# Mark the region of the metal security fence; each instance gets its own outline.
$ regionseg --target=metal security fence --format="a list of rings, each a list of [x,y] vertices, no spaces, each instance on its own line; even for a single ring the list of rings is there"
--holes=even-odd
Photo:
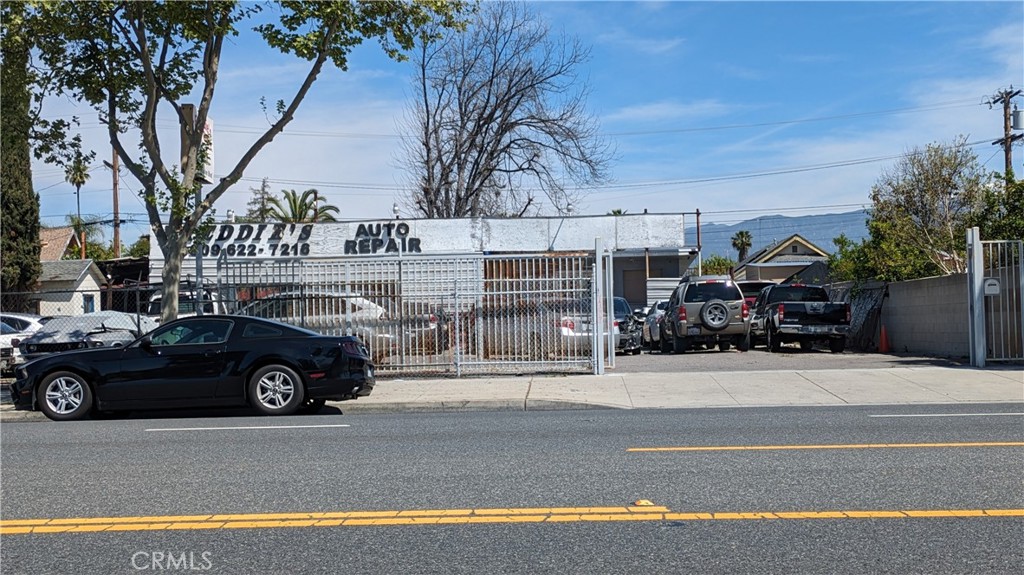
[[[605,305],[592,305],[611,292],[609,282],[610,255],[602,254],[601,266],[593,254],[539,256],[483,256],[360,258],[326,261],[219,260],[215,281],[221,296],[232,301],[238,314],[275,319],[331,335],[356,335],[364,339],[381,373],[412,375],[561,372],[593,372],[614,361],[614,354],[597,350],[609,348],[614,327]]]
[[[1010,241],[980,241],[981,249],[984,307],[984,323],[987,361],[1013,361],[1024,360],[1024,307],[1022,307],[1022,294],[1024,294],[1024,240]]]

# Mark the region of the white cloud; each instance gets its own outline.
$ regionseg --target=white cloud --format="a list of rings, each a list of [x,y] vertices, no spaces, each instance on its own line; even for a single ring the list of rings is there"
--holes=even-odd
[[[735,108],[719,101],[713,100],[704,100],[687,103],[671,100],[659,101],[633,105],[624,107],[605,115],[601,118],[603,122],[652,122],[703,119],[711,118],[735,112]]]

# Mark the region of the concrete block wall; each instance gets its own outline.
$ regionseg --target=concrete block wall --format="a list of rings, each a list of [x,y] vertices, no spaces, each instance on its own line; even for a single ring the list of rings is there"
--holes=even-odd
[[[968,289],[966,273],[921,279],[888,284],[889,296],[883,300],[880,323],[886,327],[891,352],[948,357],[968,357],[970,352],[968,322]]]

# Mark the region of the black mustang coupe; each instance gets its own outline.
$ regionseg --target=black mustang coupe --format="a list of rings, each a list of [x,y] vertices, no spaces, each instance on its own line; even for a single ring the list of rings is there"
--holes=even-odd
[[[329,336],[271,320],[229,315],[205,315],[172,321],[123,346],[68,351],[42,357],[19,366],[10,392],[17,410],[39,410],[53,420],[77,420],[94,411],[102,414],[121,411],[172,408],[250,405],[266,415],[318,412],[327,400],[343,400],[369,395],[375,383],[374,366],[362,341],[352,336]]]

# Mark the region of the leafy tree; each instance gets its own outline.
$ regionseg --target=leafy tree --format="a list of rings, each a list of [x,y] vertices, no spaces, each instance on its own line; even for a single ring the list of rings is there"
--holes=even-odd
[[[715,254],[702,261],[702,273],[710,275],[728,275],[735,266],[736,262],[729,258]]]
[[[268,179],[265,177],[258,188],[250,188],[252,196],[247,204],[247,213],[238,220],[242,222],[255,223],[265,223],[271,219],[272,206],[271,201],[273,197],[270,188]]]
[[[607,215],[611,215],[616,216],[621,215],[625,215],[627,214],[627,210],[619,209],[614,209],[610,211],[609,211]]]
[[[283,198],[270,197],[269,201],[271,208],[268,215],[270,220],[291,223],[304,223],[337,221],[333,214],[339,213],[339,209],[335,206],[326,204],[325,199],[319,196],[317,189],[308,189],[300,195],[294,190],[282,190]]]
[[[871,197],[873,204],[871,219],[882,245],[894,253],[886,255],[901,255],[908,249],[918,251],[943,274],[957,273],[966,271],[966,230],[981,208],[986,178],[975,154],[966,144],[965,138],[961,137],[951,145],[932,144],[923,149],[915,149],[901,158],[893,169],[885,173],[872,188]],[[918,267],[917,262],[907,261],[911,268]]]
[[[151,229],[164,257],[162,321],[176,318],[181,265],[195,238],[208,225],[214,203],[238,181],[257,154],[286,128],[328,62],[345,71],[349,52],[366,39],[376,39],[389,57],[401,60],[427,26],[435,22],[439,30],[458,26],[464,4],[425,0],[417,2],[375,1],[322,2],[287,1],[273,4],[278,18],[264,18],[253,28],[270,47],[309,62],[307,72],[291,99],[276,102],[270,125],[210,189],[197,199],[207,151],[202,133],[215,95],[224,43],[258,15],[264,4],[208,0],[192,2],[60,2],[39,4],[38,51],[57,92],[92,106],[107,126],[109,139],[122,164],[139,183]],[[157,128],[157,111],[169,111],[182,130],[182,155],[177,155],[177,146],[162,146]],[[193,107],[185,104],[191,99],[199,102]],[[175,149],[167,159],[163,150]],[[182,157],[184,165],[174,165]]]
[[[527,184],[540,191],[560,214],[578,195],[563,184],[570,181],[582,187],[606,180],[609,148],[598,135],[596,121],[584,111],[586,87],[576,71],[590,56],[577,41],[552,37],[546,25],[521,2],[484,2],[466,34],[456,35],[433,34],[421,39],[416,56],[415,96],[408,111],[407,168],[412,183],[407,202],[415,211],[428,218],[453,218],[498,215],[521,216],[540,209],[542,200]]]
[[[127,257],[137,258],[148,257],[150,252],[150,237],[148,234],[138,237],[140,238],[125,250],[122,250],[123,253],[126,253]]]
[[[1010,182],[1004,186],[1002,181],[997,185],[990,186],[984,193],[983,206],[974,221],[973,225],[978,226],[983,239],[990,240],[1011,239],[1024,239],[1024,181],[1014,181],[1011,174]]]
[[[752,245],[752,237],[749,231],[741,230],[732,235],[731,242],[732,247],[738,251],[738,262],[747,259],[748,251]]]
[[[65,219],[68,225],[73,228],[80,243],[84,242],[85,249],[78,252],[65,254],[64,259],[85,259],[102,260],[113,259],[113,243],[104,243],[104,235],[102,229],[103,222],[101,218],[96,216],[80,217],[74,214],[68,214]],[[85,257],[81,257],[83,252]]]
[[[31,96],[29,88],[29,59],[31,48],[31,35],[25,25],[25,4],[5,1],[0,6],[3,22],[0,55],[2,62],[3,78],[0,82],[0,116],[3,120],[3,127],[0,131],[0,180],[3,188],[0,194],[0,210],[2,214],[2,230],[0,234],[0,258],[2,265],[0,276],[0,293],[24,293],[33,289],[41,272],[39,240],[39,198],[32,185],[30,136],[32,123],[30,118]],[[28,310],[26,297],[21,301],[5,300],[5,304],[14,309]]]

